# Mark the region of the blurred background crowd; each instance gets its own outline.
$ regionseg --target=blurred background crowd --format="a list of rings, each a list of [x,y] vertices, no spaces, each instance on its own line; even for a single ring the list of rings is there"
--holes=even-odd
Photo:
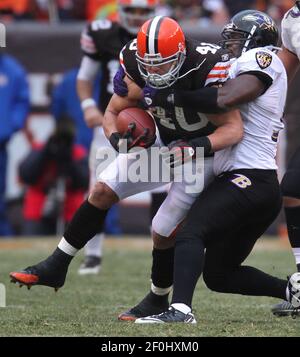
[[[17,33],[18,41],[13,37],[8,36],[6,48],[0,48],[0,236],[62,234],[64,228],[86,195],[89,179],[88,156],[93,132],[85,125],[82,112],[76,90],[76,77],[79,70],[69,58],[80,58],[79,31],[75,38],[75,57],[72,52],[72,41],[66,43],[63,34],[58,49],[48,48],[50,55],[40,46],[55,46],[59,40],[53,29],[60,28],[54,24],[77,24],[81,31],[87,22],[97,19],[109,18],[117,21],[117,7],[116,0],[0,0],[0,22],[13,29],[15,23],[32,24],[44,24],[48,22],[52,23],[52,38],[45,41],[45,26],[40,34],[33,28],[34,36],[26,34],[32,40],[24,44],[23,28]],[[279,24],[285,12],[294,4],[292,0],[161,0],[157,13],[170,16],[191,27],[206,27],[211,29],[222,26],[236,13],[242,10],[253,8],[268,12]],[[123,210],[124,216],[116,207],[107,221],[106,231],[111,234],[119,234],[123,231],[122,218],[126,223],[125,233],[149,233],[150,218],[142,214],[144,207],[139,206],[136,212],[140,218],[133,220],[132,226],[128,228],[130,217],[137,217],[127,210]],[[94,99],[99,98],[98,80],[95,84]]]
[[[0,0],[0,21],[4,23],[15,21],[33,20],[36,21],[49,21],[53,22],[60,21],[68,22],[82,20],[90,21],[94,19],[107,17],[112,18],[117,18],[117,7],[114,0]],[[293,4],[293,0],[245,0],[241,1],[231,0],[161,0],[160,7],[158,11],[173,17],[179,21],[205,21],[208,23],[221,24],[225,22],[234,14],[241,10],[246,9],[255,8],[269,13],[275,20],[280,21],[283,15]]]

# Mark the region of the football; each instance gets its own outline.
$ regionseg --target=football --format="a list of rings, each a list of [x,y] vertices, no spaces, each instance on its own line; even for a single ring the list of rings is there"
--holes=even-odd
[[[132,133],[133,140],[137,140],[141,135],[144,135],[143,139],[136,142],[133,146],[147,147],[151,145],[155,139],[156,128],[154,120],[152,116],[146,111],[142,109],[133,107],[125,109],[118,114],[117,120],[116,124],[118,132],[123,135],[128,131],[128,126],[133,123],[135,124]]]

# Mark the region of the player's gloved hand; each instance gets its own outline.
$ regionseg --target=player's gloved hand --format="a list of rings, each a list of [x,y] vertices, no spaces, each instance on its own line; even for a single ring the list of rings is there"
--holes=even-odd
[[[211,153],[212,146],[210,141],[208,137],[205,136],[201,137],[188,140],[179,139],[179,140],[171,142],[165,150],[161,150],[164,162],[172,168],[182,165],[185,163],[190,161],[195,158],[196,152],[197,147],[202,147],[204,151],[204,156],[205,156]]]
[[[125,81],[124,82],[125,72],[122,66],[120,66],[113,80],[113,89],[116,94],[122,97],[126,97],[128,94],[128,87]]]
[[[161,149],[162,156],[165,163],[172,168],[174,168],[184,164],[185,163],[190,161],[195,157],[196,149],[196,148],[187,141],[180,139],[181,140],[174,141],[169,144],[167,148],[163,149]]]
[[[117,152],[126,152],[130,150],[132,148],[136,146],[147,148],[154,144],[156,138],[155,134],[153,137],[149,138],[148,135],[149,129],[145,128],[143,133],[137,137],[135,139],[133,135],[136,126],[137,125],[133,122],[128,125],[128,128],[126,132],[122,136],[120,133],[116,132],[112,133],[109,139],[109,140],[111,144]]]
[[[170,107],[174,106],[174,90],[170,88],[162,89],[156,89],[146,85],[143,89],[143,103],[146,109],[147,108],[153,107],[157,106]]]
[[[130,123],[126,132],[122,135],[120,133],[116,132],[112,133],[110,136],[109,140],[114,149],[118,152],[123,151],[121,152],[125,152],[129,150],[132,146],[134,140],[133,137],[133,133],[136,127],[135,123]]]

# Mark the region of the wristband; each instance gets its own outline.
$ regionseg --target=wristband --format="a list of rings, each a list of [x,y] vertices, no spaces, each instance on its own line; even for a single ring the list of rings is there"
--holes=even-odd
[[[204,151],[204,156],[206,156],[210,154],[212,149],[212,146],[210,141],[208,137],[206,136],[202,136],[204,137],[200,137],[189,140],[188,143],[196,150],[197,147],[203,147]]]
[[[97,105],[94,99],[92,98],[88,98],[84,100],[81,103],[81,108],[83,111],[89,107],[96,106],[97,106]]]

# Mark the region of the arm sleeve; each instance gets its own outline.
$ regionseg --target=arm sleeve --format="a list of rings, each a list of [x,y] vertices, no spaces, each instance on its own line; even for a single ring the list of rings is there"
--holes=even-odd
[[[230,78],[229,73],[233,60],[228,60],[230,61],[222,62],[217,62],[208,74],[206,79],[205,86],[205,87],[208,86],[219,85],[224,83]]]
[[[81,80],[90,81],[94,81],[97,76],[99,72],[100,66],[100,62],[93,59],[85,55],[82,60],[79,71],[77,77],[77,79]]]
[[[289,17],[289,13],[287,13],[284,17],[281,24],[281,34],[282,42],[285,48],[294,54],[297,55],[297,51],[295,47],[292,42],[292,37],[291,30],[292,24],[290,23],[291,19]],[[296,35],[294,32],[294,36],[296,37]]]

